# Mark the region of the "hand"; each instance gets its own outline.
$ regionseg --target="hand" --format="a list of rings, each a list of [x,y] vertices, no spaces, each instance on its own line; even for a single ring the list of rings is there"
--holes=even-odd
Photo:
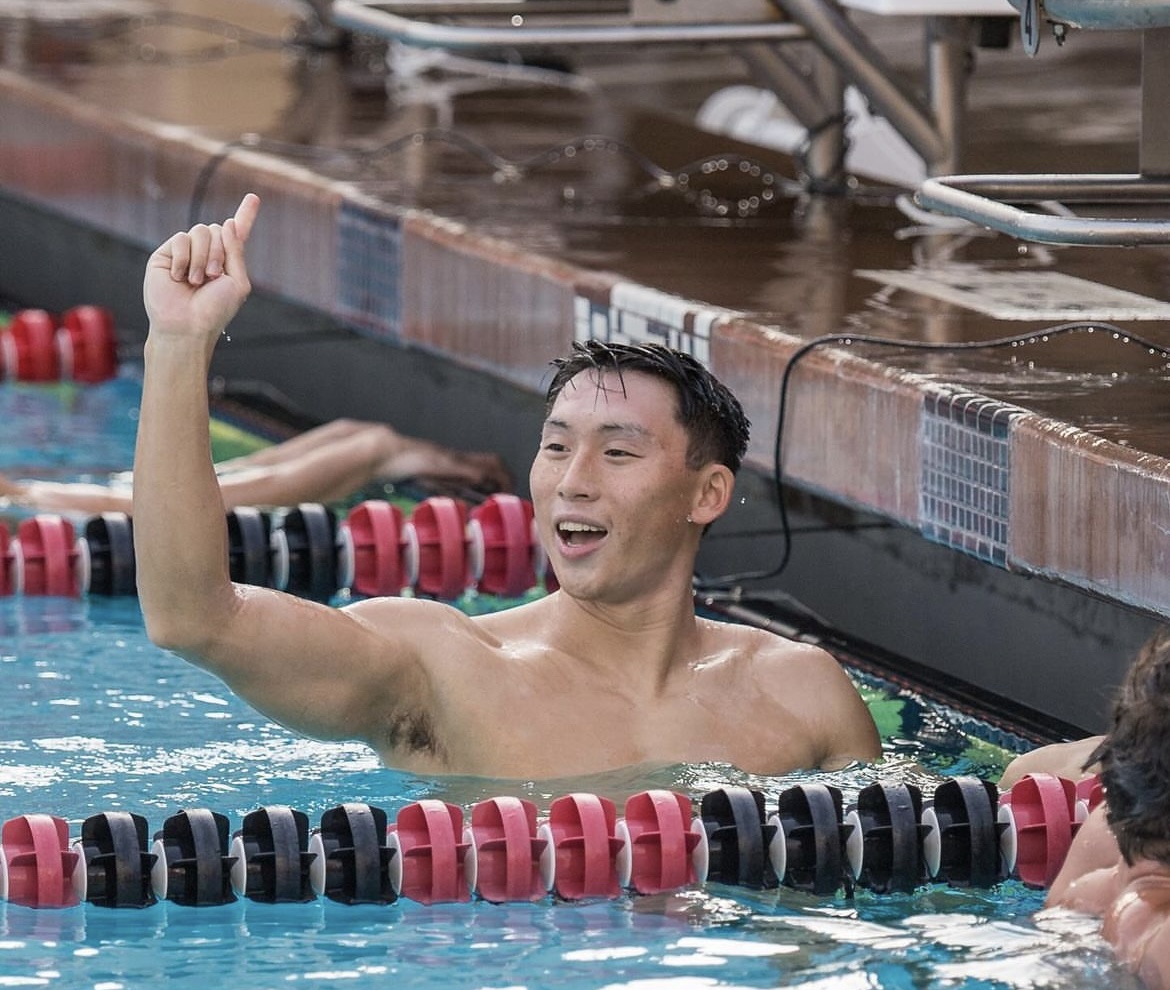
[[[249,193],[242,200],[234,216],[221,224],[197,224],[188,231],[175,234],[156,250],[148,261],[144,282],[144,302],[149,319],[151,337],[200,338],[212,346],[246,299],[251,289],[245,262],[244,250],[261,203],[255,194]]]

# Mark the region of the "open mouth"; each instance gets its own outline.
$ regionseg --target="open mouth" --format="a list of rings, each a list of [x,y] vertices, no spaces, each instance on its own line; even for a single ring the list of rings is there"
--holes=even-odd
[[[580,522],[563,522],[557,525],[557,534],[559,539],[568,546],[577,547],[588,545],[601,540],[608,531],[602,527]]]

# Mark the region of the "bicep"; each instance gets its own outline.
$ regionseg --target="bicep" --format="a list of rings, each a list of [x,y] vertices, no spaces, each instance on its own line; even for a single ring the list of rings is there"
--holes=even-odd
[[[261,588],[239,587],[238,603],[230,621],[212,637],[200,656],[189,658],[223,679],[235,693],[267,716],[295,730],[323,739],[359,738],[368,741],[388,708],[425,705],[426,683],[404,620],[402,635],[392,640],[356,613]]]

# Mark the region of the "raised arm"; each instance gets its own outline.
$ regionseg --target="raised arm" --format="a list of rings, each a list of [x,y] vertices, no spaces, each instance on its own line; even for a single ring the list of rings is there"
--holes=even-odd
[[[225,514],[211,458],[207,388],[207,373],[217,340],[251,291],[243,251],[259,208],[258,197],[248,195],[233,218],[223,225],[200,225],[171,237],[149,258],[144,281],[144,301],[149,321],[142,404],[136,445],[133,508],[139,592],[149,634],[157,642],[180,649],[198,646],[209,633],[208,622],[232,609],[234,596],[228,573]]]
[[[258,198],[248,195],[234,217],[222,225],[200,225],[170,238],[148,261],[143,294],[150,325],[145,351],[145,372],[135,460],[133,507],[139,594],[150,639],[218,675],[251,704],[289,726],[322,738],[362,738],[391,755],[397,748],[384,727],[430,709],[430,686],[411,644],[419,642],[427,603],[400,603],[401,616],[393,642],[358,613],[334,609],[268,589],[234,585],[229,578],[225,513],[211,458],[207,377],[212,352],[221,334],[250,293],[244,249],[259,207]]]

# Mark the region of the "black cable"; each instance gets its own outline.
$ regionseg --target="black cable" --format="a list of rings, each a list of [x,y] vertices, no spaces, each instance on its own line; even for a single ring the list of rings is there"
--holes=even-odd
[[[205,164],[200,170],[196,178],[188,211],[188,228],[195,226],[199,222],[199,217],[207,189],[215,172],[235,148],[244,146],[245,139],[241,138],[227,143],[216,152]]]
[[[1058,325],[1045,330],[989,340],[948,343],[892,339],[863,334],[831,334],[812,339],[797,348],[789,359],[781,378],[773,458],[773,482],[783,546],[779,562],[767,570],[736,573],[707,578],[695,573],[695,589],[700,592],[733,591],[733,586],[744,582],[765,580],[777,577],[785,570],[791,558],[792,532],[786,505],[782,465],[782,444],[788,393],[792,374],[799,361],[816,349],[831,344],[846,345],[863,344],[910,350],[940,352],[960,352],[1043,343],[1054,337],[1081,331],[1091,333],[1100,329],[1122,343],[1135,343],[1170,361],[1170,349],[1112,324],[1096,321],[1076,321]]]

